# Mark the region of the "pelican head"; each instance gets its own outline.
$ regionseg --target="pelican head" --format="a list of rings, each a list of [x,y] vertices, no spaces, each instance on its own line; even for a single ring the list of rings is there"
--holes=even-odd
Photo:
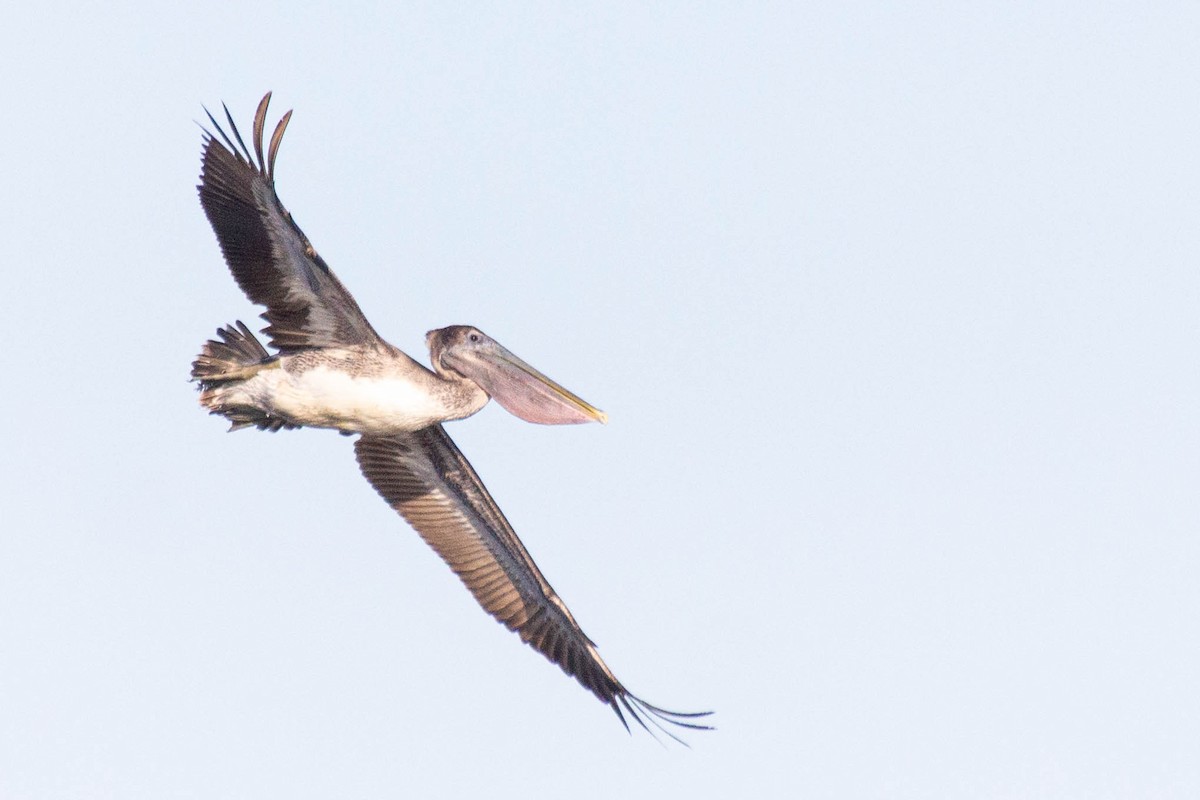
[[[607,422],[606,414],[545,376],[475,327],[458,325],[429,331],[426,338],[432,364],[438,375],[447,380],[466,380],[474,383],[509,412],[527,421],[542,424],[578,424],[592,421]]]

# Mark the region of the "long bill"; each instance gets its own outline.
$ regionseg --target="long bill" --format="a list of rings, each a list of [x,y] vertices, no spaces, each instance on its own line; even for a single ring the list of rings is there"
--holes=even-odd
[[[504,408],[521,419],[538,424],[578,424],[596,421],[606,424],[608,415],[549,378],[497,343],[491,342],[486,351],[476,351],[466,358],[456,358],[456,368],[475,382]]]

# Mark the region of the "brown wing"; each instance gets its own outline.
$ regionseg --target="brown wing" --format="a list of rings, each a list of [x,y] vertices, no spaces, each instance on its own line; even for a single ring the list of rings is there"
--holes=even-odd
[[[386,436],[362,436],[354,446],[362,473],[382,497],[405,518],[454,571],[485,610],[613,709],[627,729],[626,712],[645,729],[644,717],[676,739],[658,723],[662,721],[697,730],[709,727],[688,720],[707,715],[670,712],[645,702],[628,692],[611,672],[558,595],[553,591],[470,465],[440,425],[436,425],[414,433]]]
[[[275,347],[285,354],[318,347],[377,343],[381,341],[354,300],[316,251],[281,203],[274,189],[274,164],[291,112],[284,115],[273,134],[264,160],[263,137],[270,92],[260,102],[254,120],[253,144],[256,158],[251,156],[226,108],[232,139],[209,114],[219,140],[206,130],[203,149],[201,181],[198,187],[201,202],[235,280],[252,302],[266,306],[267,334]]]

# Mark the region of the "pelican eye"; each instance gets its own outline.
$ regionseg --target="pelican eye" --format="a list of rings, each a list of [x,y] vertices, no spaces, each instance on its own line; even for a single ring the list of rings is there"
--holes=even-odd
[[[478,343],[481,339],[480,335],[477,333],[471,332],[468,338],[470,342],[474,343]]]

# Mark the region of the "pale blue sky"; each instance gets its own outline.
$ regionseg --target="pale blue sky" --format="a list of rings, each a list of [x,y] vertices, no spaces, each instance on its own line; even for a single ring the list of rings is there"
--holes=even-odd
[[[342,4],[201,4],[186,12],[151,3],[22,4],[8,10],[0,37],[0,218],[8,283],[0,298],[5,371],[0,417],[7,456],[0,463],[0,797],[722,797],[1194,797],[1200,794],[1200,423],[1200,49],[1200,9],[1181,3],[838,4],[829,10],[758,6]],[[538,428],[491,407],[450,429],[611,668],[638,694],[672,709],[716,708],[718,732],[691,736],[691,751],[625,735],[612,713],[482,613],[454,577],[358,475],[348,440],[322,431],[230,434],[200,410],[186,374],[199,345],[221,324],[255,316],[229,276],[195,197],[204,106],[226,102],[244,128],[268,88],[276,111],[296,110],[277,165],[280,196],[386,338],[423,359],[426,329],[471,322],[611,415],[608,427]]]

